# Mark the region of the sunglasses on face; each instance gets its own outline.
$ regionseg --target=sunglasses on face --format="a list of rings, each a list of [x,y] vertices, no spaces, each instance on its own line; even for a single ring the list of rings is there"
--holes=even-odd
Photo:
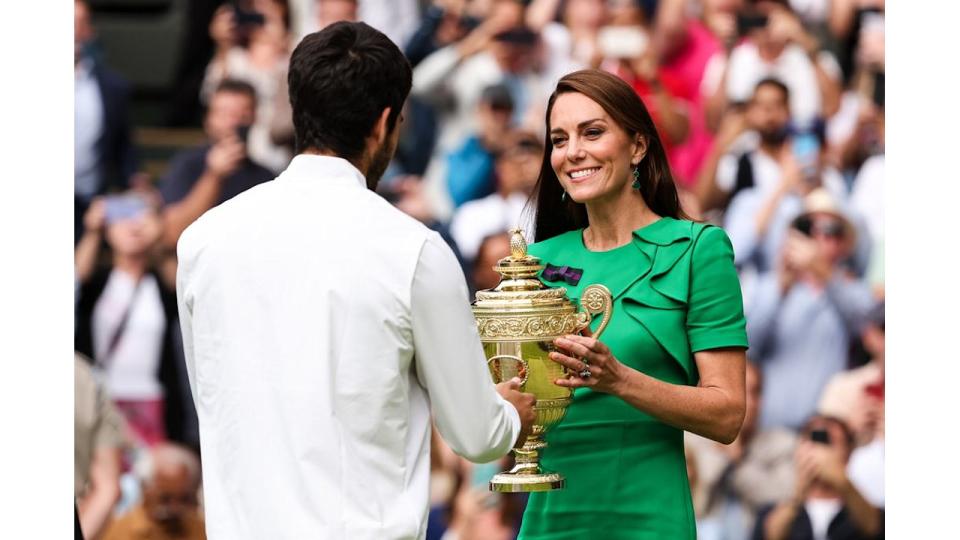
[[[813,220],[807,216],[802,216],[794,222],[794,228],[807,236],[814,237],[820,236],[835,239],[840,239],[844,237],[845,232],[843,224],[838,220]]]

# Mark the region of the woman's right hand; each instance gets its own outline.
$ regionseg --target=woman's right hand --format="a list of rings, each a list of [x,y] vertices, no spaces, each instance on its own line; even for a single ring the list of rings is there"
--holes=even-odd
[[[209,27],[211,37],[218,49],[227,50],[235,44],[235,39],[237,28],[234,12],[230,6],[225,4],[221,6],[216,10]]]

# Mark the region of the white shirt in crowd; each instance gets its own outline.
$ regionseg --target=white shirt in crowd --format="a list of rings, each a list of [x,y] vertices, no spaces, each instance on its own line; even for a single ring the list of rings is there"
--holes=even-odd
[[[812,526],[814,540],[828,540],[827,534],[830,524],[842,508],[842,503],[840,499],[810,499],[804,505]]]
[[[142,277],[139,284],[132,276],[114,269],[110,274],[104,289],[93,310],[92,319],[92,330],[94,353],[98,367],[104,369],[106,387],[112,398],[122,400],[153,400],[163,398],[163,388],[158,379],[166,320],[160,296],[160,288],[155,278],[149,274]],[[108,356],[109,345],[129,308],[127,322],[113,352]]]
[[[518,412],[495,392],[468,304],[465,280],[453,254],[439,236],[368,190],[363,175],[348,162],[336,157],[298,155],[276,180],[256,186],[206,213],[185,231],[178,244],[178,300],[188,374],[199,418],[207,533],[211,540],[312,538],[407,539],[424,538],[428,511],[431,408],[440,434],[454,451],[476,462],[490,461],[504,455],[516,441],[520,427]]]
[[[250,158],[262,166],[276,173],[282,171],[290,161],[291,157],[289,150],[283,146],[275,144],[270,136],[270,127],[275,114],[275,102],[277,93],[281,90],[281,79],[286,77],[287,59],[277,62],[273,67],[268,69],[255,65],[243,48],[236,46],[227,51],[222,63],[212,63],[208,65],[201,88],[201,99],[207,105],[217,87],[225,78],[236,79],[247,82],[254,87],[256,95],[256,111],[255,120],[248,133],[247,147]]]
[[[523,212],[529,197],[522,193],[514,193],[504,197],[496,193],[483,198],[464,203],[453,216],[450,225],[450,232],[462,256],[469,261],[476,257],[484,239],[491,235],[508,231],[516,227],[522,227],[528,242],[532,242],[532,220]]]
[[[884,472],[885,454],[885,442],[883,438],[876,438],[867,444],[857,448],[853,451],[847,466],[847,474],[851,482],[871,505],[882,508],[885,506],[885,476]]]
[[[869,157],[862,165],[858,172],[852,188],[850,199],[852,209],[860,215],[864,220],[871,238],[876,242],[882,243],[885,237],[884,185],[885,155],[880,154]]]

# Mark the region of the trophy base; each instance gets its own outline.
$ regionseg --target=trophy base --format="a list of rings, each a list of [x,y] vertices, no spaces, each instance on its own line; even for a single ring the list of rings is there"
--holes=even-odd
[[[495,475],[489,484],[489,489],[494,492],[509,493],[539,492],[563,489],[565,486],[565,481],[564,477],[556,473],[542,473],[534,474],[512,473],[506,472]]]

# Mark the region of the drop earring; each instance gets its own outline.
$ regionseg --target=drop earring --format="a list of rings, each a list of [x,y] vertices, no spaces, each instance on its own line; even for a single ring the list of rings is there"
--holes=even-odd
[[[567,197],[567,192],[564,190],[561,197],[561,201],[564,202],[566,201]]]
[[[633,175],[634,181],[633,179],[632,188],[639,191],[641,187],[641,183],[639,169],[639,163],[634,166]]]

